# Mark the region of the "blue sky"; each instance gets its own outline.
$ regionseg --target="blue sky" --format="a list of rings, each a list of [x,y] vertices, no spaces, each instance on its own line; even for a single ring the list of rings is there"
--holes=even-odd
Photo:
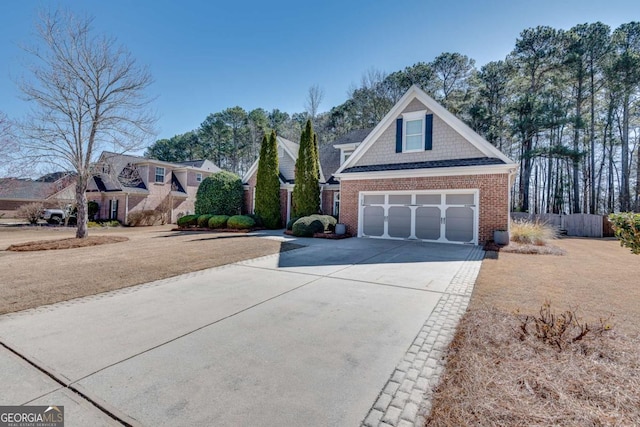
[[[412,0],[382,1],[378,0],[268,1],[210,1],[126,0],[52,1],[4,0],[0,17],[0,109],[12,118],[20,118],[28,108],[20,99],[14,80],[24,74],[23,62],[24,54],[17,45],[31,41],[38,8],[61,5],[77,13],[95,16],[94,29],[113,35],[133,53],[140,62],[149,66],[155,80],[148,95],[157,97],[154,107],[159,116],[158,137],[165,138],[197,128],[208,114],[237,105],[249,110],[259,107],[269,110],[276,108],[290,113],[303,111],[308,87],[318,84],[326,95],[320,109],[325,111],[345,101],[350,86],[359,82],[363,73],[371,68],[391,72],[420,61],[429,61],[444,51],[463,53],[476,60],[477,66],[505,57],[513,47],[518,34],[525,28],[543,25],[567,29],[579,23],[601,21],[614,28],[622,23],[640,19],[640,3],[636,0],[603,1],[583,0],[498,0],[494,1],[466,0],[450,1]]]

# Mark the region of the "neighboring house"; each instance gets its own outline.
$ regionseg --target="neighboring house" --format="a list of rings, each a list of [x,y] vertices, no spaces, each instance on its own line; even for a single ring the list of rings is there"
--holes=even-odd
[[[346,224],[348,232],[361,237],[416,240],[458,243],[480,244],[492,238],[493,230],[509,228],[510,191],[517,167],[515,163],[416,86],[412,86],[377,126],[370,130],[355,131],[334,142],[333,146],[323,147],[320,152],[322,201],[321,207],[324,214],[339,214],[339,222]],[[278,138],[279,146],[289,158],[285,158],[286,164],[280,166],[282,188],[286,189],[285,216],[289,217],[293,172],[287,169],[289,164],[295,164],[297,150],[286,148],[294,143]],[[255,167],[244,178],[247,197],[252,200],[255,186]]]
[[[14,214],[16,209],[23,205],[33,203],[41,203],[46,207],[60,207],[74,202],[75,196],[73,185],[75,182],[73,175],[66,172],[60,172],[46,175],[36,180],[12,178],[0,178],[0,212],[10,216]]]
[[[102,219],[115,219],[127,223],[129,214],[140,211],[157,210],[168,213],[170,222],[175,222],[180,214],[193,213],[196,194],[201,181],[221,169],[208,160],[198,160],[176,163],[172,163],[135,156],[103,152],[94,167],[94,178],[88,183],[87,200],[98,202],[99,208],[98,217]]]

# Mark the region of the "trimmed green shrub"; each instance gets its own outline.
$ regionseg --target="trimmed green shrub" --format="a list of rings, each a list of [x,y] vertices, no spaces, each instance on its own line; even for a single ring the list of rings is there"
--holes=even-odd
[[[202,214],[204,215],[200,215],[197,219],[197,227],[200,228],[207,228],[208,226],[209,219],[214,215],[211,214]]]
[[[227,227],[233,229],[250,229],[255,226],[255,221],[248,216],[244,215],[236,215],[230,217],[227,222]]]
[[[264,135],[261,146],[257,174],[257,183],[255,189],[255,213],[259,215],[262,219],[265,227],[272,229],[280,228],[281,222],[280,189],[277,138],[274,130],[270,135]]]
[[[286,229],[290,231],[292,230],[293,224],[301,217],[293,217],[287,222]]]
[[[256,227],[264,227],[264,221],[263,221],[261,216],[257,214],[248,214],[245,216],[247,216],[253,219]]]
[[[609,215],[609,220],[611,223],[616,236],[620,241],[621,246],[629,248],[633,254],[640,254],[640,214],[629,212],[614,214]]]
[[[298,219],[293,225],[292,230],[294,236],[301,237],[312,237],[316,233],[322,233],[324,230],[324,225],[318,218],[309,216]]]
[[[311,215],[310,217],[317,219],[322,222],[325,231],[333,232],[335,229],[335,225],[337,224],[337,220],[332,216],[328,215]]]
[[[208,227],[212,229],[223,228],[227,227],[227,222],[229,218],[229,216],[225,215],[212,215],[209,220],[208,223]]]
[[[200,215],[205,214],[236,215],[241,212],[243,201],[244,191],[240,177],[230,172],[222,171],[214,174],[206,178],[201,182],[196,195],[195,210],[196,214]]]
[[[197,220],[199,216],[200,215],[187,215],[180,217],[177,221],[177,225],[180,227],[184,228],[189,227],[193,227],[197,226]]]

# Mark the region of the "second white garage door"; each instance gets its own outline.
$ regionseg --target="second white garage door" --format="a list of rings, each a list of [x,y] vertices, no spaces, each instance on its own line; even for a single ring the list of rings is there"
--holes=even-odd
[[[477,244],[478,238],[477,228],[478,216],[477,204],[478,190],[456,190],[440,192],[427,191],[421,192],[360,192],[359,229],[357,234],[361,237],[368,237],[394,239],[414,239],[428,241]]]

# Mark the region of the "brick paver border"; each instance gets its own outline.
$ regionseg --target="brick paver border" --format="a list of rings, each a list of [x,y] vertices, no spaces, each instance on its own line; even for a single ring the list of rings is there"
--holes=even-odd
[[[369,411],[361,425],[365,427],[385,427],[390,426],[399,427],[422,426],[431,408],[433,389],[437,386],[445,364],[445,352],[454,335],[457,324],[467,308],[484,253],[481,247],[475,247],[471,252],[440,298],[437,304],[404,356],[391,375],[377,399]]]

